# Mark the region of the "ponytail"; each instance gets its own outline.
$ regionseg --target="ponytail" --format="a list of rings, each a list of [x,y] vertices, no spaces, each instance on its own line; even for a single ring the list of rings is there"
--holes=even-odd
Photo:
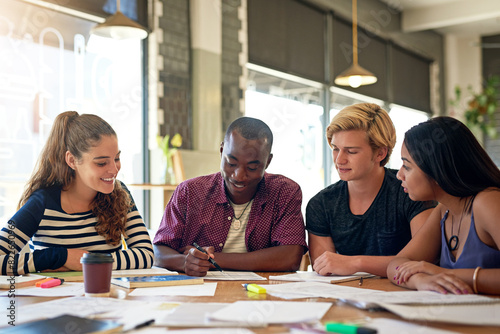
[[[76,111],[69,111],[59,114],[55,119],[46,143],[39,156],[32,174],[25,188],[18,205],[18,209],[25,204],[27,200],[35,190],[56,186],[67,187],[72,181],[75,175],[73,170],[65,163],[65,156],[67,149],[65,140],[71,124],[79,115]]]

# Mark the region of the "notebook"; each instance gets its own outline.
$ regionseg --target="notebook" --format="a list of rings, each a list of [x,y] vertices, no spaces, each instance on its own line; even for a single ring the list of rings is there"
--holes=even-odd
[[[111,279],[111,283],[125,288],[150,287],[169,286],[178,285],[182,285],[203,284],[204,282],[203,277],[196,277],[184,275],[160,275],[158,276],[136,276],[116,277]]]
[[[39,275],[33,274],[27,274],[29,275],[17,276],[0,276],[0,289],[5,289],[9,290],[12,286],[14,289],[28,286],[32,286],[36,284],[36,282],[41,281],[47,277]]]
[[[178,273],[174,271],[170,271],[166,269],[157,267],[155,267],[148,269],[138,269],[116,270],[112,270],[112,277],[131,276],[145,276],[168,275],[177,275]],[[36,273],[40,275],[47,277],[54,277],[63,278],[67,282],[84,282],[83,271],[69,271],[67,272],[48,272]]]

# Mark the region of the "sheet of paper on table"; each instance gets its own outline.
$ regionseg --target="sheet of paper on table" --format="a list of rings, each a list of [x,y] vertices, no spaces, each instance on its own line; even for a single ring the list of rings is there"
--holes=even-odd
[[[42,288],[33,286],[21,288],[15,290],[15,296],[27,296],[50,297],[58,297],[81,296],[84,294],[84,288],[83,283],[65,282],[61,285],[49,288]],[[8,291],[3,291],[5,292],[0,292],[0,296],[7,296]]]
[[[128,296],[214,296],[217,285],[217,283],[205,283],[200,285],[169,286],[163,287],[139,288],[134,289]]]
[[[91,298],[82,296],[80,297],[71,297],[53,300],[45,302],[19,306],[16,315],[16,324],[34,320],[50,318],[61,315],[66,314],[76,315],[84,317],[96,314],[118,310],[123,311],[125,308],[134,306],[139,307],[143,301],[135,301],[111,298]],[[8,325],[8,322],[0,322],[0,326]]]
[[[242,280],[246,281],[253,280],[266,280],[266,278],[259,275],[253,272],[241,271],[222,271],[224,272],[216,271],[209,271],[205,277],[202,277],[206,280]]]
[[[312,302],[278,301],[263,300],[257,301],[248,301],[237,301],[226,306],[210,314],[209,318],[212,320],[227,321],[235,321],[246,324],[246,326],[256,326],[270,324],[281,324],[303,322],[314,322],[320,320],[332,305],[330,302]]]
[[[402,305],[382,303],[381,306],[390,311],[406,319],[413,320],[420,320],[462,324],[471,325],[483,325],[500,326],[500,301],[499,303],[477,304],[439,305]]]
[[[156,321],[155,325],[159,326],[178,327],[262,327],[262,324],[256,325],[250,325],[245,322],[231,320],[227,321],[219,321],[209,318],[209,315],[231,304],[227,303],[183,303],[176,308],[170,313],[169,313],[164,317]]]
[[[333,298],[352,303],[361,308],[375,308],[380,306],[379,303],[404,304],[433,304],[437,305],[452,304],[478,304],[499,302],[500,299],[477,295],[467,295],[441,294],[430,291],[384,291],[354,287],[344,286],[333,284],[326,285],[322,283],[314,282],[297,282],[295,283],[271,284],[266,286],[267,294],[286,299],[306,298],[315,297]]]
[[[297,271],[296,273],[280,275],[269,276],[269,280],[294,281],[311,282],[338,283],[356,280],[360,280],[360,278],[367,278],[374,277],[376,276],[365,272],[359,272],[352,275],[342,276],[335,275],[329,276],[322,276],[315,272],[303,271]]]

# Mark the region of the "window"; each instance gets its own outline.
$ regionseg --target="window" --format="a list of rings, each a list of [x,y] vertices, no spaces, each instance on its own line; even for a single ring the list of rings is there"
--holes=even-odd
[[[99,115],[111,124],[117,133],[120,146],[122,165],[118,178],[126,183],[141,182],[144,174],[143,149],[143,110],[142,52],[141,41],[117,41],[93,37],[89,38],[89,31],[97,23],[15,0],[1,0],[0,5],[0,120],[0,218],[5,222],[14,214],[24,186],[32,171],[40,151],[46,140],[54,118],[63,111],[74,110],[80,113],[91,113]],[[132,192],[139,208],[142,213],[142,192]]]
[[[267,74],[249,69],[249,76],[245,98],[246,116],[253,117],[263,120],[271,129],[273,133],[273,159],[267,171],[272,173],[285,175],[299,184],[302,190],[303,196],[302,206],[304,210],[310,198],[324,187],[324,175],[323,160],[324,138],[323,118],[324,110],[321,104],[322,93],[315,83],[311,83],[313,86],[288,79]]]

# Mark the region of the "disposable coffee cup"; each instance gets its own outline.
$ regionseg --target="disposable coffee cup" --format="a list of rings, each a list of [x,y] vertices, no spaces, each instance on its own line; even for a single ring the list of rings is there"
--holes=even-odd
[[[80,260],[83,268],[84,284],[85,296],[92,297],[108,297],[110,294],[111,278],[112,268],[114,260],[111,254],[103,253],[86,253]]]

